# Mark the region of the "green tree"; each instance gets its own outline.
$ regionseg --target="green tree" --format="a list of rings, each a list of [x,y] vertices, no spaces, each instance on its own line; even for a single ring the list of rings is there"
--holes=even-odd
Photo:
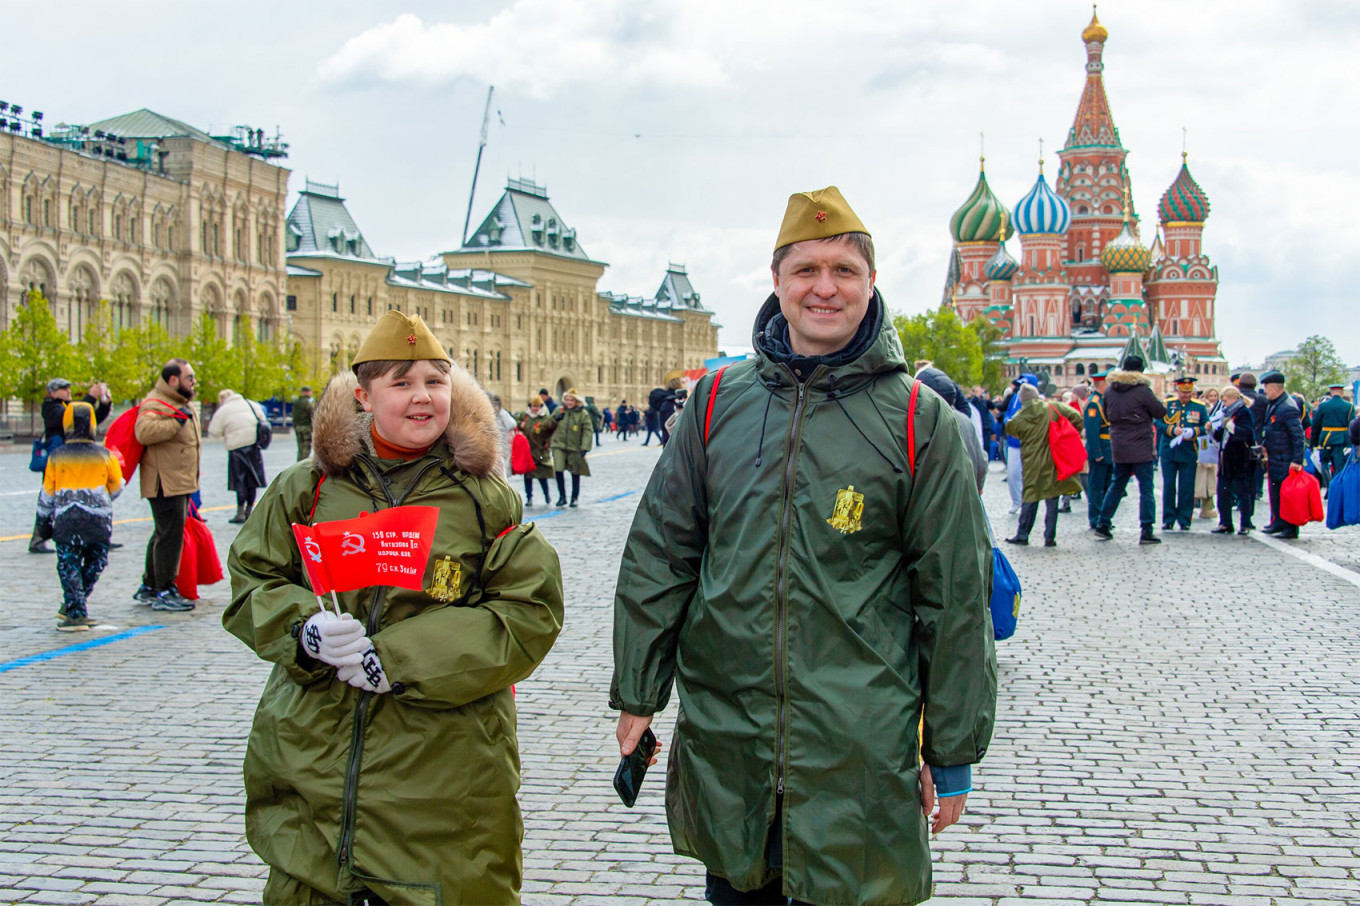
[[[1299,345],[1296,355],[1287,362],[1283,370],[1287,380],[1286,388],[1303,394],[1310,404],[1325,394],[1330,383],[1346,381],[1348,371],[1345,363],[1337,353],[1332,341],[1320,334],[1309,337]]]
[[[0,390],[8,397],[17,397],[31,406],[40,402],[45,395],[47,382],[54,377],[65,377],[74,362],[72,346],[67,336],[59,329],[48,303],[40,291],[35,289],[30,291],[24,304],[20,306],[5,336],[5,357],[11,364],[6,370],[7,382]]]
[[[221,389],[232,389],[240,392],[240,358],[220,335],[217,320],[205,311],[197,318],[176,355],[190,361],[196,376],[195,388],[197,399],[206,404],[214,404]]]
[[[977,334],[982,359],[981,376],[978,382],[993,396],[1001,394],[1008,383],[1006,375],[1006,365],[1007,353],[1001,345],[1003,332],[985,317],[978,316],[967,326]]]
[[[951,308],[942,307],[913,316],[897,315],[892,319],[903,346],[909,367],[914,368],[916,361],[928,360],[958,383],[968,388],[982,380],[984,373],[983,336],[981,330],[964,325]]]
[[[75,347],[75,367],[81,380],[88,382],[102,381],[106,383],[114,400],[125,401],[141,395],[146,391],[146,373],[138,331],[128,328],[118,329],[114,326],[111,305],[107,300],[100,300],[82,332],[81,340]]]

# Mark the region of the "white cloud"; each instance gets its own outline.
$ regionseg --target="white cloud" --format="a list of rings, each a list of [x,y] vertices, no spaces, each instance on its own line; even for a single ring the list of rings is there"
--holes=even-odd
[[[374,26],[347,40],[340,50],[320,64],[317,74],[322,84],[343,85],[376,82],[433,86],[469,77],[541,100],[552,98],[575,86],[611,82],[636,87],[704,87],[722,84],[725,75],[717,61],[678,43],[665,3],[646,8],[620,0],[521,0],[479,24],[427,23],[411,13],[399,15],[390,23]]]

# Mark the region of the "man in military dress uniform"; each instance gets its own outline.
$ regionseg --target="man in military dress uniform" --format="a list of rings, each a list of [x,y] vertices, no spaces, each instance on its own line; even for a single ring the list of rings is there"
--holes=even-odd
[[[293,404],[291,412],[293,429],[296,437],[298,454],[296,459],[300,461],[307,458],[311,453],[312,421],[313,407],[312,390],[309,386],[305,386],[300,389],[300,396]]]
[[[1092,530],[1098,525],[1105,494],[1110,482],[1113,463],[1110,436],[1110,424],[1104,412],[1104,396],[1106,372],[1092,374],[1092,391],[1082,411],[1089,468],[1088,485],[1088,521]]]
[[[1343,398],[1344,383],[1330,384],[1329,396],[1317,406],[1314,415],[1311,442],[1313,447],[1319,451],[1319,459],[1322,466],[1328,469],[1332,478],[1345,465],[1345,449],[1348,444],[1348,426],[1355,417],[1355,407]]]
[[[1198,438],[1207,432],[1209,418],[1208,411],[1203,403],[1193,398],[1194,385],[1198,379],[1191,376],[1182,376],[1175,381],[1176,396],[1166,401],[1166,414],[1161,421],[1160,456],[1163,473],[1163,530],[1170,530],[1176,524],[1182,530],[1189,530],[1195,507],[1194,486],[1198,460]]]

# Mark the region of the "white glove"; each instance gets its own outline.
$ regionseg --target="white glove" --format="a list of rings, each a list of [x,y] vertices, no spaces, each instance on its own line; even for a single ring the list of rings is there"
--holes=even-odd
[[[1182,429],[1181,435],[1183,439],[1187,440],[1191,439],[1194,435],[1194,428],[1187,427]]]
[[[380,694],[392,691],[375,648],[370,644],[362,654],[360,663],[340,667],[337,671],[337,678],[361,690]]]
[[[372,647],[365,633],[364,625],[348,613],[338,616],[329,611],[323,610],[308,619],[303,628],[300,639],[302,646],[312,657],[333,666],[357,665],[361,663],[364,652]]]

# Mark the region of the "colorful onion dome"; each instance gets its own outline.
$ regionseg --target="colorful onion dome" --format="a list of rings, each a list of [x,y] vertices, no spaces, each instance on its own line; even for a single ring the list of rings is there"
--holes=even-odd
[[[1068,204],[1049,187],[1041,170],[1038,180],[1030,192],[1017,203],[1014,214],[1014,226],[1020,234],[1054,233],[1058,234],[1065,233],[1070,223],[1071,213]]]
[[[1151,254],[1132,233],[1126,217],[1123,228],[1117,237],[1105,245],[1101,253],[1101,263],[1109,273],[1145,273],[1151,265]]]
[[[1003,241],[997,251],[988,261],[984,267],[984,275],[988,281],[1009,281],[1014,277],[1019,268],[1019,264],[1008,252]]]
[[[1089,43],[1094,41],[1102,43],[1106,41],[1108,37],[1108,31],[1098,20],[1095,7],[1093,5],[1093,16],[1091,22],[1082,32],[1082,38],[1084,42]]]
[[[1005,208],[989,187],[984,172],[980,170],[979,179],[973,191],[965,202],[953,215],[950,222],[950,228],[954,239],[959,242],[1003,241],[1004,220],[1009,216]]]
[[[1184,161],[1179,174],[1163,196],[1159,205],[1159,212],[1162,223],[1183,222],[1202,223],[1208,218],[1210,206],[1207,196],[1188,171],[1188,167]]]

